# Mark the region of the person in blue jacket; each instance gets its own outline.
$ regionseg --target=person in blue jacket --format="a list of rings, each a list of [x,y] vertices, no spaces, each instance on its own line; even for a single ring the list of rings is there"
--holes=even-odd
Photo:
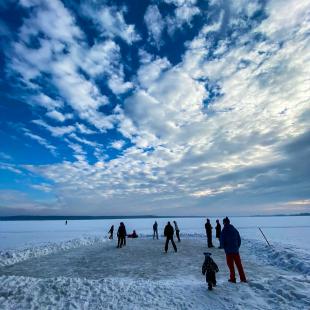
[[[246,278],[239,253],[239,249],[241,244],[241,240],[240,235],[238,231],[234,226],[230,224],[230,221],[228,217],[223,219],[224,228],[221,233],[220,240],[221,247],[224,248],[226,255],[226,259],[228,267],[230,271],[230,275],[229,282],[236,283],[234,264],[236,264],[240,278],[240,282],[247,282]]]

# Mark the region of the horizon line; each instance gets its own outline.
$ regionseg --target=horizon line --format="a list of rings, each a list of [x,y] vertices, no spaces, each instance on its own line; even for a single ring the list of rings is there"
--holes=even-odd
[[[107,219],[120,219],[125,218],[129,219],[140,218],[199,218],[216,217],[220,218],[226,216],[222,215],[212,215],[208,216],[204,215],[179,215],[181,216],[173,215],[8,215],[4,216],[0,216],[0,221],[21,220],[69,220],[67,219],[74,220],[84,220]],[[250,215],[231,215],[228,217],[259,217],[282,216],[310,216],[310,213],[304,212],[306,213],[282,214],[276,214],[264,215],[260,214]]]

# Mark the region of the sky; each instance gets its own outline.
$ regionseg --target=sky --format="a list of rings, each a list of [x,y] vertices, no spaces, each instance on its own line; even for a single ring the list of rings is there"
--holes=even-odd
[[[129,0],[125,1],[117,0],[0,0],[0,215],[248,215],[310,212],[310,3],[306,0]]]

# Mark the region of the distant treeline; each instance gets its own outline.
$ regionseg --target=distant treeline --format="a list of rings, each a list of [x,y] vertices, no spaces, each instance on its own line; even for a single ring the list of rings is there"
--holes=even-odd
[[[182,218],[199,217],[203,217],[201,216],[157,216],[153,215],[129,216],[28,216],[24,216],[20,215],[22,216],[0,216],[0,221],[32,221],[53,220],[88,220],[109,219],[135,219],[156,218],[167,218],[165,217],[171,218],[184,217]]]
[[[206,217],[201,215],[199,216],[171,216],[167,215],[163,216],[149,215],[125,216],[42,216],[20,215],[18,216],[0,216],[0,221],[27,221],[62,220],[87,220],[110,219],[135,219],[158,218],[204,218]],[[287,214],[265,215],[239,216],[230,216],[233,217],[268,217],[275,216],[273,217],[282,216],[310,216],[310,213],[300,213],[296,214]],[[210,218],[216,218],[216,216],[210,216]],[[222,216],[217,217],[222,219]]]
[[[250,217],[270,217],[270,216],[274,217],[278,217],[293,216],[310,216],[310,213],[299,213],[295,214],[282,214],[266,215],[255,215]]]

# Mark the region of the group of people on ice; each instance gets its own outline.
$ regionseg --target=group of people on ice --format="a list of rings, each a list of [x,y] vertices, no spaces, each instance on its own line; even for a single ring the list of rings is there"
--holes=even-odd
[[[126,228],[123,222],[121,222],[117,232],[118,242],[117,248],[121,248],[124,246],[126,246],[126,236],[129,238],[138,238],[138,236],[135,230],[130,234],[127,234],[126,229]],[[108,233],[110,234],[109,239],[113,239],[114,229],[114,225],[112,225]]]
[[[232,283],[236,283],[235,269],[233,265],[236,265],[239,275],[241,282],[247,282],[245,274],[243,268],[239,252],[239,249],[241,245],[241,239],[240,235],[238,231],[230,222],[229,218],[225,217],[223,221],[224,228],[222,230],[218,219],[216,222],[216,237],[219,241],[220,245],[219,248],[224,249],[226,256],[226,261],[230,272],[230,276],[228,281]],[[213,286],[216,286],[216,274],[219,270],[218,267],[211,257],[211,253],[205,251],[205,260],[202,267],[202,272],[206,277],[206,281],[208,284],[208,289],[211,290]],[[214,247],[212,243],[212,227],[209,219],[208,218],[205,226],[209,248]]]
[[[236,283],[236,279],[234,265],[236,265],[241,282],[247,282],[239,253],[239,249],[241,244],[241,239],[238,231],[230,222],[229,218],[225,217],[223,220],[223,230],[219,221],[220,220],[216,220],[216,225],[215,229],[216,233],[216,237],[219,241],[219,249],[224,249],[226,256],[226,260],[230,273],[229,282]],[[217,265],[212,258],[210,252],[204,252],[205,258],[202,268],[202,272],[206,277],[206,281],[208,284],[208,289],[212,291],[212,287],[216,286],[216,274],[219,270]],[[176,233],[177,240],[181,243],[180,234],[180,230],[176,221],[173,220],[174,228],[169,221],[164,229],[164,235],[166,239],[164,249],[167,254],[169,243],[170,241],[175,252],[177,252],[177,247],[174,241],[174,233]],[[121,222],[117,232],[118,241],[117,248],[121,248],[126,245],[126,236],[129,238],[137,238],[138,236],[134,229],[132,234],[127,234],[125,226],[123,222]],[[210,220],[206,219],[205,228],[208,248],[214,247],[212,240],[212,226]],[[153,239],[159,239],[158,234],[158,223],[155,221],[153,225]],[[112,225],[109,231],[109,239],[113,239],[114,225]]]

